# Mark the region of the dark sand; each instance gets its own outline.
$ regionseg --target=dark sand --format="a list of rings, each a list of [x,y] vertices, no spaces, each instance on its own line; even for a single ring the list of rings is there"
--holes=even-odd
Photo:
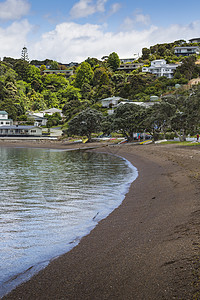
[[[200,207],[199,187],[200,177],[200,147],[178,147],[174,145],[123,145],[119,146],[107,146],[98,150],[122,156],[129,160],[139,170],[139,177],[133,182],[127,195],[121,206],[111,213],[109,217],[101,221],[91,233],[82,239],[79,245],[66,254],[51,262],[48,267],[37,274],[29,281],[18,287],[3,299],[64,299],[85,300],[106,299],[141,300],[180,299],[184,300],[195,299],[200,299],[199,275],[200,269],[199,255],[200,235],[199,229]],[[19,145],[53,148],[73,148],[62,143],[33,143],[27,142]],[[20,142],[14,143],[8,142],[9,146],[17,146]],[[86,144],[85,146],[92,146],[92,144]]]

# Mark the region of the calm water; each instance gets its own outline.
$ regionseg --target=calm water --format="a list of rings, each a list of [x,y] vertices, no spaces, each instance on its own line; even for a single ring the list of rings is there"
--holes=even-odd
[[[120,157],[96,153],[70,152],[55,150],[8,148],[0,148],[1,169],[0,184],[0,235],[0,297],[23,281],[28,279],[36,272],[47,265],[50,260],[68,251],[78,243],[81,237],[90,232],[100,220],[104,218],[122,202],[130,184],[137,176],[137,170],[130,164]]]

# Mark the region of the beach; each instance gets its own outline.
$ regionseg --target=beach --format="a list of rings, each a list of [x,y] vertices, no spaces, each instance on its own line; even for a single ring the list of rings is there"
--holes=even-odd
[[[19,286],[2,299],[71,299],[75,300],[112,299],[143,299],[147,300],[168,299],[200,299],[199,277],[200,273],[199,253],[200,237],[199,227],[200,207],[199,203],[200,181],[200,146],[184,147],[173,145],[142,145],[126,144],[114,146],[106,143],[70,144],[63,142],[51,141],[14,141],[0,141],[0,146],[15,147],[28,147],[60,149],[80,149],[84,146],[86,151],[98,151],[121,156],[130,161],[138,170],[139,176],[132,184],[122,204],[103,220],[69,252],[54,260],[43,270],[36,275],[29,281]]]

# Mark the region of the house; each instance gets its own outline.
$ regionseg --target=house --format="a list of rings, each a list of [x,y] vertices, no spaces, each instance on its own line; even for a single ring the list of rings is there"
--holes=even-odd
[[[135,58],[127,58],[123,59],[120,59],[120,62],[123,63],[131,63],[135,61],[137,59]]]
[[[73,70],[69,69],[71,70],[53,70],[47,69],[49,70],[44,70],[42,71],[42,75],[47,74],[53,74],[57,75],[60,74],[64,74],[66,78],[68,78],[73,75]]]
[[[116,107],[118,103],[122,98],[121,97],[117,97],[113,96],[114,97],[109,97],[101,100],[102,107],[109,108]]]
[[[28,115],[28,119],[32,120],[34,121],[34,125],[37,126],[46,126],[48,120],[46,120],[48,119],[42,116],[38,116],[37,114],[33,114],[29,113]]]
[[[184,46],[180,47],[175,47],[174,50],[174,54],[179,57],[180,56],[186,56],[195,55],[199,55],[200,51],[200,47],[196,46]]]
[[[45,114],[52,115],[57,112],[58,113],[59,113],[61,117],[63,117],[62,110],[61,109],[54,108],[54,107],[40,112],[43,114],[44,117]]]
[[[0,136],[25,136],[23,137],[32,136],[42,136],[42,129],[36,126],[28,126],[16,125],[12,125],[10,126],[0,126]]]
[[[180,62],[179,64],[167,64],[165,60],[163,59],[159,59],[161,60],[155,60],[151,62],[151,66],[149,67],[144,67],[142,68],[142,72],[149,72],[153,74],[157,77],[165,76],[166,77],[170,79],[173,78],[173,75],[177,67],[180,66]]]
[[[121,102],[116,106],[127,104],[128,103],[133,104],[147,108],[154,105],[156,103],[154,102],[140,102],[132,101],[126,102],[128,101],[124,102],[123,101]]]
[[[0,111],[0,126],[9,126],[13,124],[13,120],[12,119],[8,119],[8,113],[5,111]]]
[[[192,38],[194,39],[190,39],[189,42],[192,43],[200,43],[200,38]]]
[[[139,68],[143,66],[145,64],[139,63],[121,63],[118,69],[116,70],[130,72]]]

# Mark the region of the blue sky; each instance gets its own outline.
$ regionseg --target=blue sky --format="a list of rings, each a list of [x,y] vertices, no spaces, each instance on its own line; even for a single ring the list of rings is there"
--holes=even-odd
[[[54,1],[40,0],[0,0],[0,57],[8,56],[20,59],[21,51],[24,45],[28,48],[29,58],[41,60],[47,58],[56,60],[60,62],[67,63],[73,61],[81,62],[88,57],[96,57],[100,59],[103,55],[108,55],[115,50],[121,58],[132,57],[136,54],[141,54],[142,47],[148,47],[157,43],[172,42],[179,39],[183,39],[187,40],[191,38],[200,37],[200,1],[195,0],[190,4],[187,0],[177,1],[151,1],[143,0],[139,1],[123,0],[60,0]]]

